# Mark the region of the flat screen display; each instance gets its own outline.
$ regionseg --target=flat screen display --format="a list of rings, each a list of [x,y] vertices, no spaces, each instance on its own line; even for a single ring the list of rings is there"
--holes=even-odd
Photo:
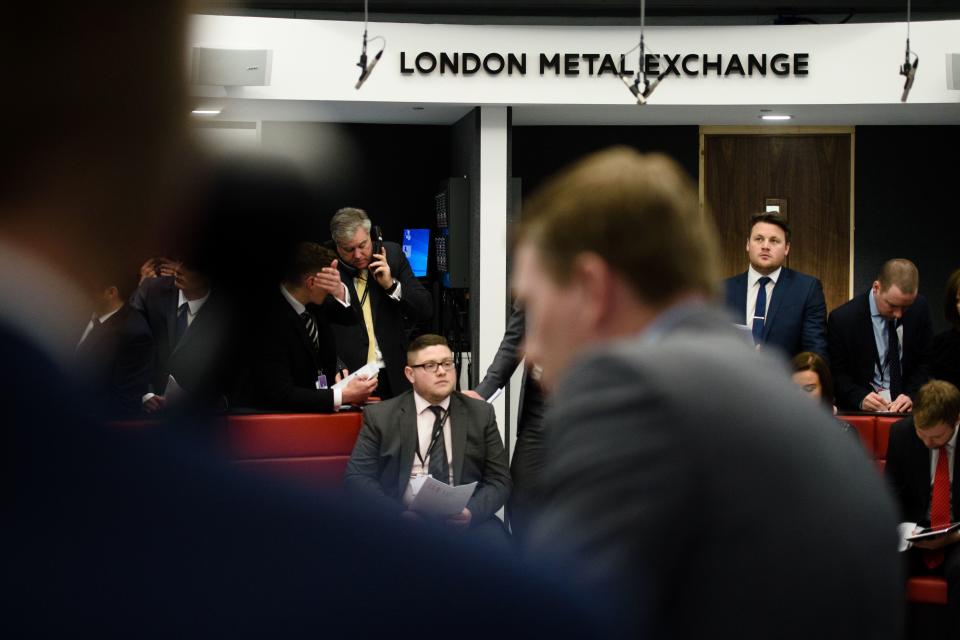
[[[430,229],[405,229],[403,233],[402,249],[404,254],[407,258],[416,277],[427,277]]]

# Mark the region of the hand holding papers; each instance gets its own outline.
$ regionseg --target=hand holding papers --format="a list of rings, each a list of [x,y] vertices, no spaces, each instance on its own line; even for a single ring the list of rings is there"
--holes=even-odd
[[[409,508],[413,511],[426,515],[441,516],[453,516],[461,513],[466,506],[476,487],[477,482],[459,486],[453,487],[427,476],[410,479],[415,496]]]
[[[373,378],[378,375],[379,370],[381,367],[375,363],[369,363],[355,371],[338,382],[330,388],[342,390],[349,384],[349,382],[358,377],[362,377],[368,379]]]

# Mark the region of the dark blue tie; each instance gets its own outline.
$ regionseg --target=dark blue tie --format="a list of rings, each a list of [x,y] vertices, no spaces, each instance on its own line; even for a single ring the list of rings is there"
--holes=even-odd
[[[770,282],[771,278],[763,275],[758,281],[759,288],[754,313],[752,328],[752,333],[755,345],[762,344],[767,302],[766,284]]]
[[[902,376],[899,339],[896,330],[897,321],[888,319],[887,324],[888,340],[887,359],[890,375],[890,390],[891,400],[895,400],[903,391],[902,382]]]
[[[434,479],[446,484],[449,483],[449,469],[445,445],[445,441],[443,432],[444,418],[444,413],[442,407],[434,405],[428,408],[435,414],[435,418],[432,436],[437,436],[433,446],[429,452],[430,456],[428,466],[428,470]]]
[[[189,307],[188,303],[184,302],[178,309],[177,322],[175,336],[176,344],[178,344],[186,330],[188,325],[187,319]]]

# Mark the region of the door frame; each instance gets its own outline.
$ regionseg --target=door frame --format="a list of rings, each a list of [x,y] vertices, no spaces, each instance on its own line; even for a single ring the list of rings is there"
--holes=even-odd
[[[848,299],[852,298],[854,294],[854,242],[855,226],[854,219],[855,197],[855,126],[771,126],[757,125],[743,126],[699,125],[699,207],[701,216],[706,215],[705,187],[705,136],[735,135],[780,136],[803,135],[848,135],[850,139],[850,191],[849,236]]]

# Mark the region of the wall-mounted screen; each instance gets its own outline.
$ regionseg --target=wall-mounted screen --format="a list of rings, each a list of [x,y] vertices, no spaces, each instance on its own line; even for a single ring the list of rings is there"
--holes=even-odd
[[[402,249],[410,264],[415,276],[419,277],[423,277],[427,276],[430,231],[429,229],[405,229],[403,233]]]

